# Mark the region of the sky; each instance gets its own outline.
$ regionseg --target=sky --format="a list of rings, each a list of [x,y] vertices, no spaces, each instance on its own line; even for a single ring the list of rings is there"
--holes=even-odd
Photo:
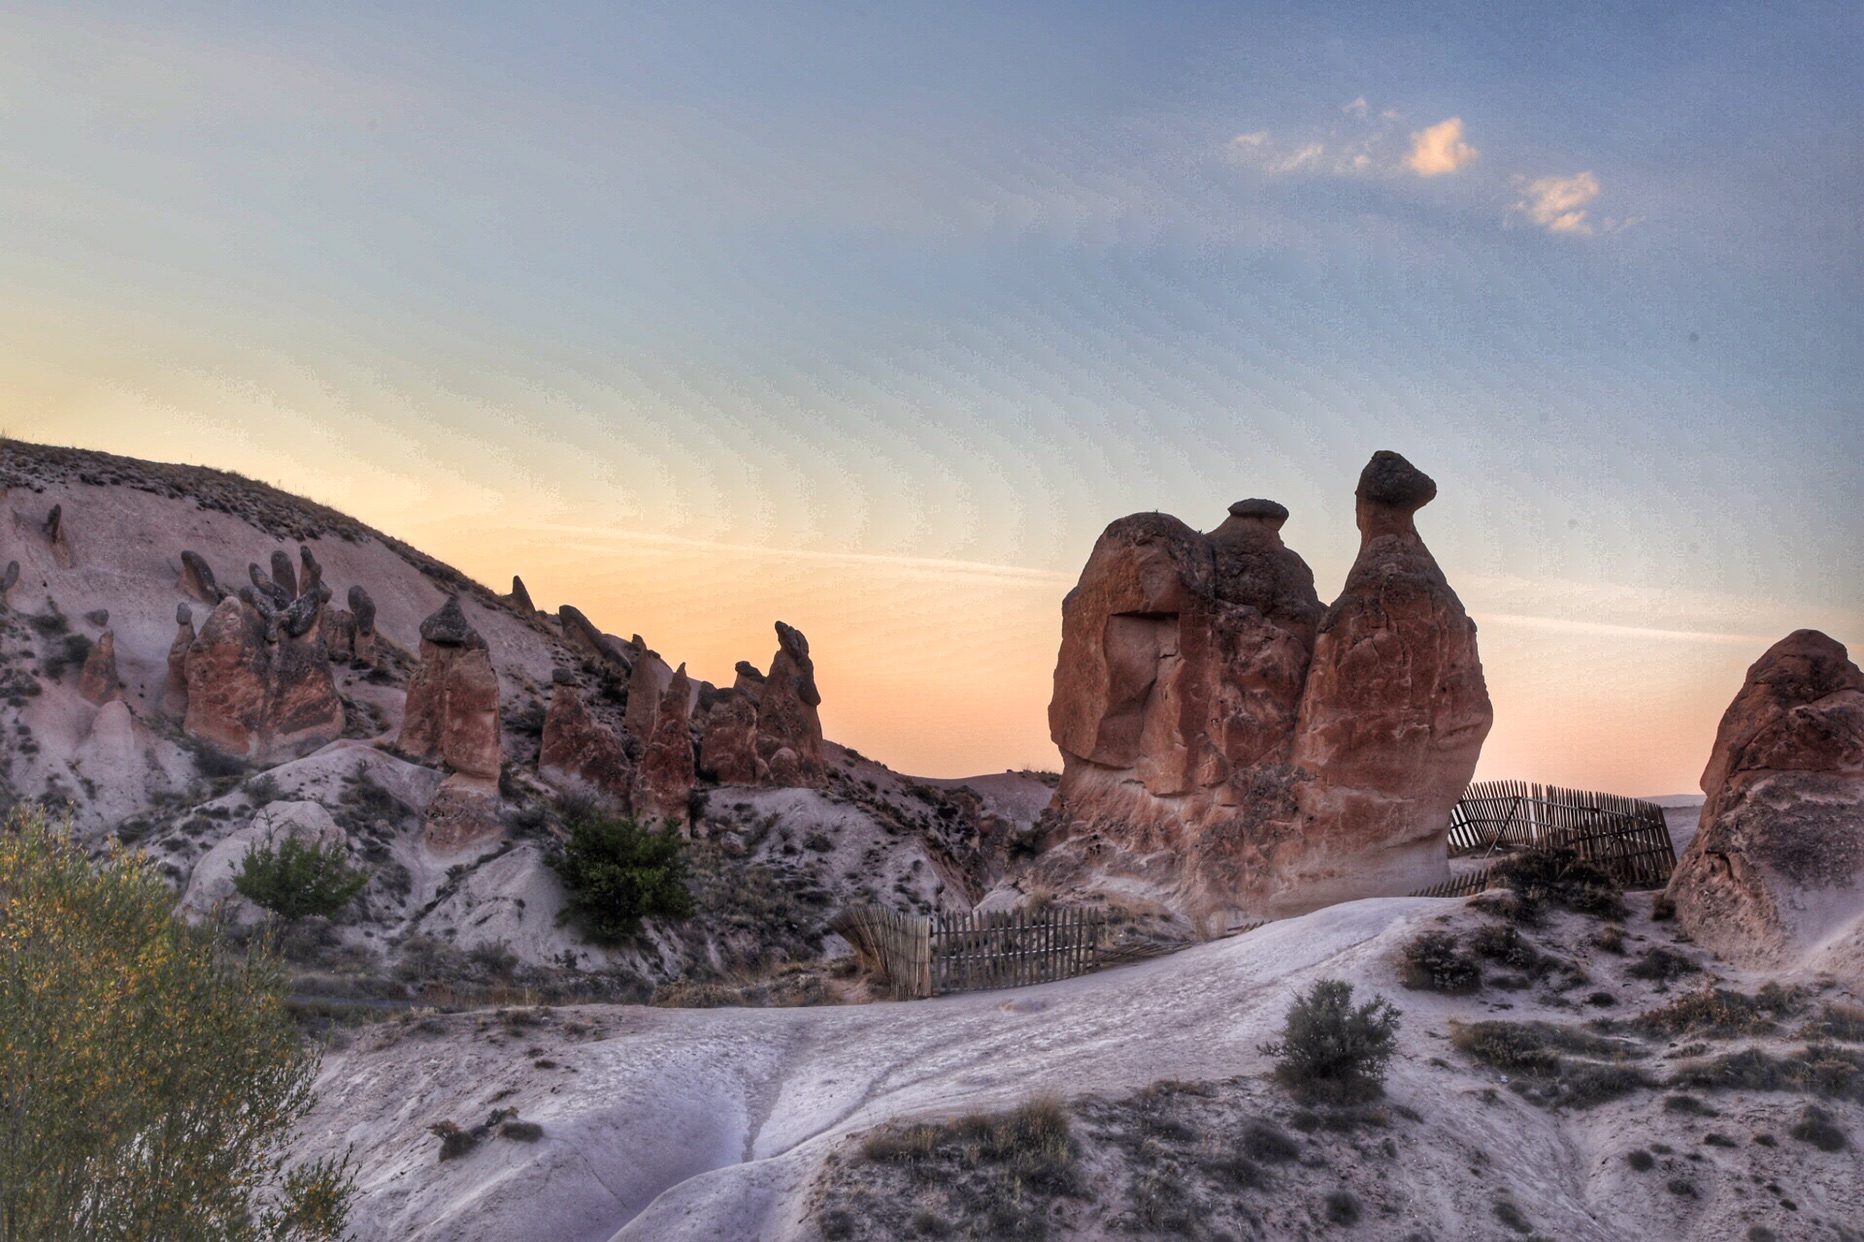
[[[1374,449],[1401,451],[1440,485],[1418,527],[1477,623],[1497,720],[1478,773],[1648,795],[1693,791],[1722,710],[1765,647],[1800,626],[1864,645],[1864,243],[1856,204],[1864,200],[1864,10],[1853,4],[1271,5],[942,3],[95,5],[24,2],[0,12],[0,430],[13,437],[235,469],[342,508],[501,588],[519,572],[541,605],[568,603],[721,683],[738,659],[768,662],[779,617],[810,635],[828,735],[903,770],[936,777],[1059,764],[1044,720],[1064,595],[1106,523],[1159,509],[1209,530],[1235,499],[1266,495],[1293,511],[1283,535],[1336,595],[1357,547],[1350,492]]]

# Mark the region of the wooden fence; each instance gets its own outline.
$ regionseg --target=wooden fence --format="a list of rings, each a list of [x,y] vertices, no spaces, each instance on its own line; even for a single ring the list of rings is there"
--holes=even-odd
[[[853,906],[830,922],[830,929],[849,940],[863,966],[885,985],[893,999],[907,999],[944,993],[1021,986],[1080,975],[1113,962],[1101,944],[1106,923],[1104,911],[1095,907],[1054,909],[1040,913],[1025,911],[938,914],[928,918],[867,906]],[[1138,955],[1126,954],[1117,960],[1138,960]]]
[[[1662,809],[1652,803],[1621,796],[1513,781],[1491,781],[1472,784],[1452,810],[1448,839],[1450,854],[1491,853],[1503,845],[1527,848],[1567,848],[1610,873],[1625,889],[1654,888],[1667,882],[1675,864],[1675,854]]]

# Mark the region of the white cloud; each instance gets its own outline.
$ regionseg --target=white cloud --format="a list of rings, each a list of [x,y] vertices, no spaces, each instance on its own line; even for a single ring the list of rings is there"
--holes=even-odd
[[[1361,96],[1343,106],[1342,111],[1351,116],[1361,119],[1367,118],[1369,111],[1369,106],[1365,97]]]
[[[1420,176],[1428,177],[1452,173],[1479,157],[1479,149],[1463,141],[1463,123],[1459,117],[1452,117],[1444,121],[1411,134],[1412,149],[1404,165]]]
[[[1523,196],[1511,210],[1525,216],[1531,223],[1557,234],[1591,235],[1594,231],[1585,206],[1600,193],[1600,184],[1593,172],[1585,171],[1569,177],[1550,176],[1524,182],[1522,188]]]

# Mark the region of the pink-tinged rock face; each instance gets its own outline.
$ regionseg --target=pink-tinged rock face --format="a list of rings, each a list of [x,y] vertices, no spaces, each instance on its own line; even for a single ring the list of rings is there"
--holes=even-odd
[[[499,685],[486,645],[461,612],[457,598],[450,598],[444,606],[422,623],[420,661],[409,686],[397,745],[419,763],[444,762],[455,771],[471,777],[496,778],[500,769],[501,749],[498,719]]]
[[[632,796],[634,812],[644,820],[668,819],[685,826],[690,820],[690,801],[696,780],[695,757],[691,731],[693,688],[683,663],[674,673],[658,705],[655,728],[635,772]]]
[[[79,677],[78,692],[84,700],[96,706],[118,699],[120,684],[116,665],[114,631],[106,628],[88,653]]]
[[[753,785],[759,782],[756,746],[758,731],[758,707],[765,678],[747,662],[740,662],[734,687],[721,695],[704,720],[699,768],[722,785]]]
[[[163,708],[168,715],[176,719],[185,719],[187,707],[187,655],[196,637],[191,608],[185,603],[178,606],[176,615],[177,633],[168,654],[166,677],[163,696]]]
[[[625,732],[646,744],[654,734],[661,698],[672,681],[673,671],[656,653],[642,648],[635,656],[628,683],[629,691],[623,721]]]
[[[763,765],[758,778],[772,784],[792,786],[817,786],[826,782],[826,768],[822,755],[823,736],[817,709],[821,701],[806,638],[796,629],[779,621],[775,626],[780,645],[760,693],[757,716],[756,755]],[[784,749],[792,753],[773,763]]]
[[[262,761],[307,753],[342,736],[344,712],[321,641],[313,630],[295,638],[262,610],[263,602],[249,594],[226,597],[207,618],[186,655],[187,704],[184,731],[223,749]]]
[[[1799,630],[1777,643],[1756,662],[1724,715],[1701,783],[1705,797],[1698,832],[1683,855],[1668,889],[1680,922],[1695,940],[1743,965],[1782,967],[1798,964],[1820,945],[1847,939],[1864,947],[1864,677],[1841,644],[1816,631]],[[1825,964],[1850,977],[1864,978],[1864,957]]]
[[[1447,815],[1472,773],[1491,718],[1471,624],[1415,530],[1411,514],[1435,493],[1434,483],[1395,454],[1380,453],[1366,467],[1356,500],[1362,550],[1339,600],[1323,614],[1308,567],[1279,537],[1288,512],[1270,500],[1244,500],[1207,536],[1164,514],[1137,514],[1109,525],[1066,601],[1049,723],[1065,764],[1056,802],[1076,839],[1102,841],[1154,878],[1161,867],[1174,873],[1181,904],[1195,915],[1224,909],[1274,912],[1367,893],[1408,891],[1443,878]]]
[[[581,788],[598,795],[623,812],[630,808],[633,768],[618,736],[589,713],[579,688],[571,682],[559,681],[554,685],[543,728],[539,765],[540,775],[558,787]]]

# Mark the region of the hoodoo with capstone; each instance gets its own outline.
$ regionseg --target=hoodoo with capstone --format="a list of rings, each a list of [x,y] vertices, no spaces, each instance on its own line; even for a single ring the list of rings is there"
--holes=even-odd
[[[1396,454],[1381,452],[1365,468],[1356,497],[1362,549],[1339,600],[1323,611],[1308,566],[1280,537],[1289,511],[1265,498],[1236,502],[1225,521],[1207,535],[1159,512],[1131,515],[1108,526],[1066,600],[1049,720],[1064,768],[1053,807],[1074,858],[1094,857],[1096,870],[1126,870],[1199,922],[1277,914],[1351,896],[1407,891],[1442,878],[1446,865],[1442,835],[1448,812],[1472,772],[1490,718],[1473,629],[1409,519],[1435,493],[1435,484]]]

